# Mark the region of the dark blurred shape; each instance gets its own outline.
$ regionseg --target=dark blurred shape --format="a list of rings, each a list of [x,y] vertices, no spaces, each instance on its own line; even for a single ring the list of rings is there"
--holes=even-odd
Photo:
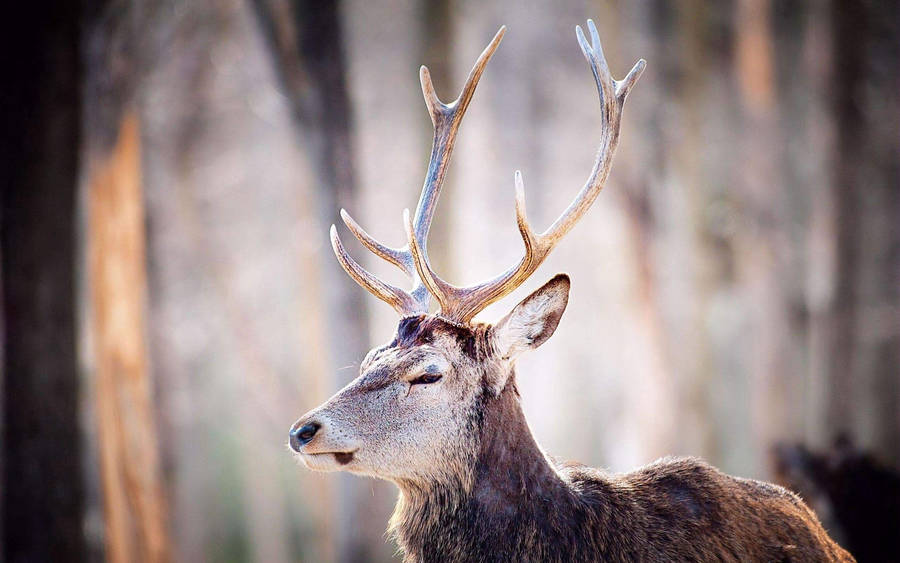
[[[2,459],[2,559],[9,561],[77,561],[84,558],[85,546],[81,523],[84,504],[82,473],[82,440],[79,424],[75,324],[77,303],[75,299],[76,203],[79,163],[81,116],[80,5],[77,1],[23,4],[3,20],[2,43],[4,78],[0,98],[4,124],[0,140],[0,201],[2,236],[3,344]]]
[[[780,444],[773,449],[773,469],[778,482],[798,493],[815,510],[830,533],[862,563],[870,562],[900,561],[900,472],[882,465],[869,454],[856,448],[845,435],[836,440],[830,450],[816,453],[799,444]]]
[[[835,302],[822,320],[830,357],[822,368],[830,389],[826,418],[838,432],[852,427],[852,420],[870,416],[880,421],[873,425],[873,451],[894,463],[900,463],[900,425],[896,416],[900,403],[900,335],[896,315],[883,329],[872,321],[872,311],[884,311],[898,303],[900,263],[900,168],[898,164],[898,81],[900,77],[898,29],[900,1],[862,2],[842,0],[830,3],[833,32],[832,108],[837,124],[836,157],[833,162],[835,230]],[[860,389],[866,389],[872,399],[866,407],[853,403]],[[881,245],[871,243],[882,238],[891,242]]]

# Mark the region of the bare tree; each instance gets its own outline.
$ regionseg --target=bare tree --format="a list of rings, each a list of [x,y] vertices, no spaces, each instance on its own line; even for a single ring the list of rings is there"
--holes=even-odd
[[[144,210],[141,171],[140,121],[132,107],[139,70],[133,33],[134,7],[101,3],[92,7],[88,22],[84,144],[87,234],[89,330],[94,347],[90,362],[94,379],[94,409],[106,531],[106,558],[111,561],[164,561],[170,558],[166,503],[163,489],[152,388],[146,350],[145,317],[146,287]]]
[[[825,424],[832,432],[855,432],[887,459],[900,463],[900,379],[897,366],[900,359],[900,320],[897,310],[900,297],[900,226],[900,174],[896,165],[900,147],[895,126],[900,106],[896,89],[898,74],[896,59],[898,48],[897,2],[873,4],[839,1],[832,3],[831,20],[833,39],[832,110],[836,120],[837,136],[833,166],[834,233],[835,239],[834,292],[827,316],[826,377],[829,393]]]
[[[356,195],[355,160],[351,137],[351,110],[346,83],[340,3],[303,0],[293,2],[254,0],[254,7],[283,88],[290,101],[293,118],[313,166],[313,202],[322,232],[336,220],[336,209],[353,208]],[[337,369],[355,365],[366,349],[368,321],[365,303],[351,282],[331,262],[314,266],[319,270],[321,295],[309,296],[322,311],[316,318],[326,330],[325,344],[331,372],[318,374],[320,378],[343,379]],[[334,518],[336,533],[337,558],[342,561],[365,561],[371,559],[372,548],[382,542],[383,531],[369,514],[373,502],[369,487],[344,479],[338,486]]]
[[[76,310],[75,295],[76,257],[75,218],[81,114],[80,99],[82,68],[79,56],[81,10],[79,2],[55,2],[48,5],[23,5],[15,17],[4,18],[2,37],[5,75],[0,104],[5,126],[0,141],[0,212],[3,304],[2,425],[2,528],[0,558],[12,563],[22,561],[82,560],[87,552],[83,532],[84,491],[82,477],[82,441],[78,413],[79,386],[76,359]]]

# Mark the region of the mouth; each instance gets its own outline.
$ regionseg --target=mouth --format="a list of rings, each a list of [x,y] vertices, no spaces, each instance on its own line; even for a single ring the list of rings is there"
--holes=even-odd
[[[357,450],[351,451],[319,452],[312,453],[300,452],[299,457],[308,468],[317,471],[332,471],[339,470],[353,461]]]

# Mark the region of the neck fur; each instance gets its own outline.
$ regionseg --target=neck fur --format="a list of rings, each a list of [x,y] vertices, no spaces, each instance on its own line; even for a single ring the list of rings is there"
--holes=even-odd
[[[469,460],[461,464],[463,472],[442,482],[422,483],[399,482],[400,495],[390,528],[409,561],[430,560],[479,560],[485,548],[496,550],[516,527],[530,524],[542,516],[549,503],[556,507],[571,499],[571,494],[532,436],[522,411],[513,374],[505,388],[498,396],[492,397],[486,392],[475,429],[478,438]]]

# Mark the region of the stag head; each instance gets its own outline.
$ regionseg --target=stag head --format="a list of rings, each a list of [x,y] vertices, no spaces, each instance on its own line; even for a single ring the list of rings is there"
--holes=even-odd
[[[478,447],[480,427],[489,409],[501,408],[495,399],[508,389],[515,390],[514,363],[521,352],[541,346],[554,332],[568,302],[569,276],[560,273],[513,308],[505,317],[493,325],[473,321],[474,315],[523,284],[595,201],[607,178],[617,143],[624,101],[646,64],[640,59],[622,81],[612,79],[594,24],[588,20],[590,43],[578,26],[575,34],[593,73],[601,101],[602,131],[597,158],[587,181],[568,208],[542,233],[534,232],[527,218],[522,178],[518,170],[515,175],[517,225],[524,244],[524,256],[504,273],[471,287],[457,287],[441,279],[430,266],[426,246],[428,232],[461,120],[487,63],[507,30],[502,26],[476,62],[459,97],[446,105],[437,98],[427,67],[421,67],[420,76],[425,101],[434,126],[433,151],[414,218],[405,210],[403,215],[408,243],[401,248],[391,248],[375,240],[342,209],[341,215],[348,228],[370,251],[400,268],[412,282],[411,290],[401,289],[376,278],[347,254],[333,225],[330,236],[336,256],[347,273],[363,287],[395,308],[402,318],[392,342],[370,351],[360,366],[360,376],[319,407],[302,416],[290,430],[290,446],[307,467],[316,470],[340,470],[392,480],[404,487],[425,487],[434,482],[454,478],[466,483]],[[438,312],[429,313],[432,296],[438,303]]]

